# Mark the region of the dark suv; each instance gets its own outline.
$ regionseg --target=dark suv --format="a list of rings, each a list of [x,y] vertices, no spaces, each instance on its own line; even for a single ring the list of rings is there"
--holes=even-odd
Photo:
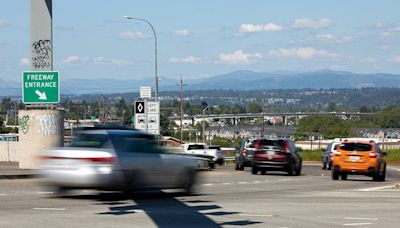
[[[252,164],[252,174],[257,174],[259,170],[263,175],[268,171],[282,171],[286,172],[291,176],[295,175],[298,176],[301,174],[302,164],[302,160],[300,152],[296,148],[293,142],[289,139],[273,138],[274,139],[266,138],[262,138],[256,140],[254,144],[254,148]]]
[[[253,156],[254,144],[256,140],[257,139],[252,138],[248,138],[243,140],[240,147],[238,151],[236,151],[235,158],[235,169],[238,170],[244,170],[245,167],[250,167]]]

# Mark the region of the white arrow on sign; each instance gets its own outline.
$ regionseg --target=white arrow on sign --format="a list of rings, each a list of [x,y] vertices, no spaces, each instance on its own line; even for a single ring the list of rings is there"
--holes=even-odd
[[[39,100],[47,100],[47,97],[45,92],[43,92],[43,93],[38,90],[36,90],[35,93],[39,96]]]

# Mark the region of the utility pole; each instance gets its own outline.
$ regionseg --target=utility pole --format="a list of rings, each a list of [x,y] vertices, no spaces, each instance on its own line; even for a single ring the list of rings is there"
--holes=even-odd
[[[183,139],[183,86],[186,86],[186,84],[183,84],[183,81],[181,76],[180,80],[180,84],[175,84],[178,86],[180,86],[180,139],[182,145]]]

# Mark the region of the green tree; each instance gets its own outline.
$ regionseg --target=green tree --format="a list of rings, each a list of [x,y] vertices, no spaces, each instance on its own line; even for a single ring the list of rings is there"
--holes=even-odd
[[[262,112],[262,108],[258,103],[254,102],[250,102],[247,106],[247,111],[250,113],[260,113]]]
[[[375,116],[375,120],[378,125],[383,128],[400,128],[400,107],[397,107],[391,106],[384,109]]]

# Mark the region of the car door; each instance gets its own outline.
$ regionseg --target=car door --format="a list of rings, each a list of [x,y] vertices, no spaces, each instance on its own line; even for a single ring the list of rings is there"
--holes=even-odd
[[[120,135],[116,137],[113,137],[115,146],[119,159],[119,163],[127,184],[130,185],[137,185],[134,187],[158,187],[162,182],[161,177],[165,169],[163,165],[162,159],[160,154],[155,147],[155,143],[153,140],[143,137],[139,137],[135,135],[126,135],[122,136]]]

